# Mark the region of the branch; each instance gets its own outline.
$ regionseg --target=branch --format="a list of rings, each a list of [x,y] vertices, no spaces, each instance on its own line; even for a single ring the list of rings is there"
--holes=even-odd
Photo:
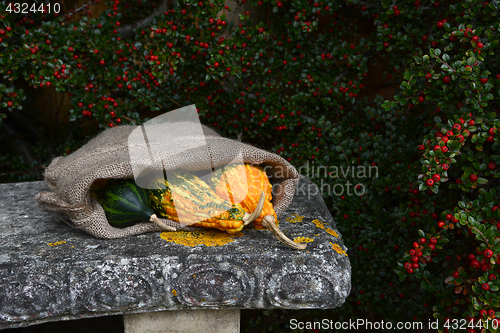
[[[455,73],[456,73],[456,70],[452,68],[449,64],[443,61],[440,57],[436,57],[436,59],[440,61],[440,62],[444,64]]]
[[[480,230],[475,227],[471,227],[471,231],[472,230],[478,231],[476,232],[484,239],[485,243],[489,246],[488,240],[485,236]]]
[[[71,9],[65,14],[65,18],[66,22],[69,22],[70,17],[80,12],[81,11],[88,9],[91,4],[95,4],[96,1],[95,0],[91,0],[90,2],[84,4],[80,7],[79,8]],[[65,7],[66,7],[65,3],[63,3]]]
[[[121,116],[121,117],[134,123],[137,123],[137,121],[129,117],[125,116]]]
[[[118,34],[125,38],[129,38],[135,35],[135,30],[139,28],[144,28],[149,25],[151,21],[158,16],[161,15],[168,9],[167,0],[162,0],[161,2],[151,14],[144,18],[132,24],[127,25],[117,29]]]

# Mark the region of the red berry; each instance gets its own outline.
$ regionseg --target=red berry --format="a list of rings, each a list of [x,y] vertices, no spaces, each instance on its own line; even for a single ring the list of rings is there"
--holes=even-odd
[[[488,167],[491,171],[492,170],[496,169],[496,164],[494,162],[490,162],[488,165]]]
[[[452,83],[451,82],[451,78],[450,76],[446,76],[443,78],[443,82],[446,84]]]
[[[483,253],[486,258],[491,258],[493,255],[493,251],[490,249],[485,249]]]
[[[426,243],[426,239],[424,238],[420,238],[419,241],[420,244],[422,244]]]
[[[478,179],[477,175],[473,174],[471,174],[469,178],[471,182],[472,181],[477,181],[477,177]]]
[[[485,283],[482,285],[482,289],[486,291],[488,291],[490,288],[489,284]]]
[[[480,78],[480,82],[483,84],[486,84],[488,82],[488,78]]]
[[[432,179],[436,182],[440,181],[441,177],[439,174],[434,174],[432,177]]]
[[[427,73],[425,76],[425,77],[427,80],[431,79],[432,76],[431,73]]]
[[[458,278],[459,276],[459,272],[458,271],[454,271],[456,272],[452,272],[454,273],[452,274],[454,278]]]
[[[472,260],[470,264],[472,268],[477,269],[480,267],[480,263],[476,260],[474,260],[476,259]]]
[[[434,180],[430,179],[429,178],[426,182],[427,186],[433,186],[434,184]]]
[[[429,242],[432,244],[436,244],[437,243],[437,239],[434,237],[432,237]]]
[[[476,44],[477,48],[482,49],[484,47],[483,43],[479,42]]]
[[[440,21],[436,24],[437,28],[441,28],[439,29],[443,28],[444,24],[442,21]]]
[[[438,223],[438,227],[441,228],[443,228],[445,226],[445,222],[443,221],[439,221]]]

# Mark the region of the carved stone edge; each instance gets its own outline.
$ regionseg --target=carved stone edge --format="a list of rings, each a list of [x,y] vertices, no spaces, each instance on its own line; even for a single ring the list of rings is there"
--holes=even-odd
[[[243,255],[237,258],[232,255],[216,255],[212,256],[192,255],[184,258],[166,257],[103,260],[95,262],[61,263],[57,264],[39,263],[31,267],[12,267],[0,270],[0,328],[21,327],[51,321],[68,320],[122,314],[187,309],[213,309],[278,308],[298,309],[305,308],[334,308],[342,304],[350,291],[350,263],[338,253],[326,252],[308,257],[293,255],[290,261],[283,261],[280,255],[258,258],[254,255]],[[298,290],[288,290],[290,285]]]

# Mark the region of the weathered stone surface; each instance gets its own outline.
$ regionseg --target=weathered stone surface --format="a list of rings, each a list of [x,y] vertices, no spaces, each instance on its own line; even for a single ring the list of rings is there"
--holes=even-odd
[[[290,238],[307,237],[313,240],[304,251],[291,249],[281,244],[267,230],[245,229],[242,235],[236,236],[215,232],[219,238],[218,246],[192,245],[179,233],[167,234],[151,233],[114,240],[97,239],[64,223],[66,217],[39,208],[34,198],[39,191],[48,190],[43,182],[0,184],[0,328],[27,326],[41,322],[120,314],[189,309],[298,308],[333,308],[341,305],[350,292],[350,263],[339,232],[321,197],[316,186],[306,179],[301,179],[294,200],[286,212],[280,218],[280,228]]]

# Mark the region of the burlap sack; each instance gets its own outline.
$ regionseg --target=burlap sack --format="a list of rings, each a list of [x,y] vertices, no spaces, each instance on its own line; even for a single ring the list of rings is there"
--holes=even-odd
[[[47,209],[64,213],[70,218],[75,227],[79,228],[96,237],[103,238],[118,238],[146,232],[162,230],[159,226],[151,222],[140,223],[126,228],[115,228],[108,223],[102,206],[90,194],[90,190],[95,181],[102,179],[134,179],[133,171],[130,159],[128,137],[137,126],[119,126],[104,131],[75,152],[67,156],[55,158],[45,172],[45,181],[52,192],[41,192],[36,197],[40,204]],[[277,215],[281,215],[292,201],[299,174],[291,164],[277,155],[258,148],[219,136],[215,131],[203,126],[204,136],[211,155],[211,161],[191,148],[185,126],[181,123],[175,129],[183,138],[170,143],[178,149],[184,149],[191,153],[171,156],[162,156],[168,163],[164,166],[165,170],[174,170],[178,168],[194,171],[211,169],[212,163],[215,167],[231,163],[235,151],[241,151],[244,162],[265,165],[273,185],[273,204]],[[174,221],[161,219],[168,225],[180,230],[199,230],[199,228],[185,227]]]

